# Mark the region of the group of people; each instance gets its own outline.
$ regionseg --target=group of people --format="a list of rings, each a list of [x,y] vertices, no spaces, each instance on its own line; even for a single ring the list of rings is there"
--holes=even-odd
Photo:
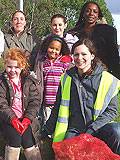
[[[0,76],[0,129],[7,142],[5,150],[5,160],[18,160],[19,158],[21,146],[23,147],[24,153],[27,160],[40,160],[45,159],[41,155],[38,136],[39,124],[38,120],[41,115],[44,116],[44,124],[40,132],[42,140],[49,135],[53,138],[53,142],[58,142],[81,134],[82,133],[88,133],[106,142],[112,151],[120,155],[120,124],[111,122],[117,117],[118,109],[118,95],[120,88],[120,83],[119,54],[117,46],[117,33],[115,28],[103,22],[103,15],[99,6],[96,2],[91,1],[84,4],[80,12],[79,19],[74,28],[65,33],[67,26],[67,20],[62,14],[56,14],[51,17],[51,33],[41,39],[41,44],[36,43],[32,34],[26,26],[26,19],[25,14],[21,11],[16,11],[12,17],[12,26],[7,34],[4,34],[4,51],[2,54],[5,70]]]

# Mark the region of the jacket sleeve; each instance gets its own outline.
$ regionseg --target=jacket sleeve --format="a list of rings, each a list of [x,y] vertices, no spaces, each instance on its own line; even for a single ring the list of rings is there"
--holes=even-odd
[[[50,116],[46,123],[46,126],[45,124],[44,129],[49,133],[47,134],[51,134],[50,135],[54,133],[57,120],[58,116],[59,109],[61,100],[61,85],[59,85],[59,86],[56,98],[55,106],[52,111]]]
[[[9,104],[7,97],[7,92],[9,94],[8,90],[7,89],[3,84],[1,81],[0,86],[0,119],[4,121],[9,123],[12,118],[17,116],[15,114],[14,112],[13,112],[10,105]],[[10,96],[9,98],[11,98]]]
[[[99,115],[95,121],[90,125],[89,124],[88,129],[94,129],[92,130],[96,131],[102,127],[116,118],[117,114],[118,99],[118,97],[116,96],[114,97],[113,97],[108,106],[103,113]]]
[[[25,84],[23,91],[24,89],[24,105],[25,109],[24,113],[24,117],[26,117],[30,119],[32,122],[37,116],[37,114],[39,111],[41,103],[40,104],[41,100],[41,95],[38,88],[39,86],[40,85],[36,83],[38,82],[33,82],[33,81],[28,79],[28,80],[27,82],[29,83],[26,83],[26,86]],[[31,81],[30,84],[29,81],[30,81]],[[28,85],[30,86],[28,87],[27,85]],[[26,89],[28,88],[28,90]],[[27,93],[28,92],[30,93]]]

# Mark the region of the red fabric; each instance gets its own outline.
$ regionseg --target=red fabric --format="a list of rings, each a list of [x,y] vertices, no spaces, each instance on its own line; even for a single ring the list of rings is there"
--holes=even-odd
[[[17,119],[16,117],[11,120],[11,125],[16,129],[18,133],[22,134],[22,132],[24,128],[24,127],[21,122],[20,122],[18,118]]]
[[[65,63],[69,63],[73,61],[72,57],[69,55],[65,55],[61,57],[60,61]]]
[[[22,135],[23,134],[31,123],[31,120],[28,118],[24,118],[22,122],[23,127],[24,127],[22,131]]]
[[[82,135],[73,138],[67,139],[63,141],[59,142],[54,142],[52,146],[55,153],[55,156],[56,160],[120,160],[120,156],[116,154],[114,154],[111,150],[104,142],[99,139],[92,136],[88,134],[80,134]]]

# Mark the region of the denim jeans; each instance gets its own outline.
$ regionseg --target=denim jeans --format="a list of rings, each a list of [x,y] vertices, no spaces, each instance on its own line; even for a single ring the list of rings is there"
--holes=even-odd
[[[113,152],[119,154],[120,156],[120,123],[109,123],[107,124],[94,133],[93,136],[94,136],[102,140],[110,147]]]
[[[113,152],[119,154],[120,156],[120,123],[109,123],[107,124],[92,134],[92,135],[102,140],[110,147]],[[71,129],[68,129],[67,133],[66,131],[65,139],[72,138],[72,137],[80,135],[80,131],[74,128],[69,128]]]
[[[68,129],[65,135],[65,139],[72,138],[72,137],[80,135],[80,131],[75,128],[71,128],[69,129]]]

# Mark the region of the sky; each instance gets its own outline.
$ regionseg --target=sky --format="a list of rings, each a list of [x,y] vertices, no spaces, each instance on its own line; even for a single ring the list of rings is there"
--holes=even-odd
[[[105,0],[106,3],[108,8],[111,13],[114,20],[114,24],[117,30],[117,38],[119,46],[120,44],[120,0]]]

